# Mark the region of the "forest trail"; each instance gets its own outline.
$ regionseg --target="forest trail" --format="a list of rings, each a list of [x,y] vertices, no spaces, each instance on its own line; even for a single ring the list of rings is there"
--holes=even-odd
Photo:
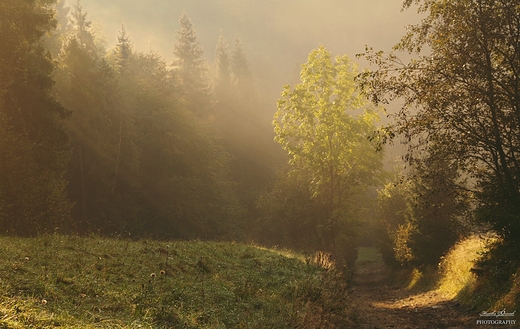
[[[401,289],[391,285],[386,278],[384,264],[380,261],[362,261],[357,263],[357,268],[354,276],[352,293],[354,310],[358,318],[360,329],[427,329],[498,328],[511,328],[515,326],[493,325],[483,325],[477,324],[477,320],[481,319],[478,311],[469,311],[463,306],[452,300],[448,299],[435,291],[420,293],[414,293],[405,289]]]

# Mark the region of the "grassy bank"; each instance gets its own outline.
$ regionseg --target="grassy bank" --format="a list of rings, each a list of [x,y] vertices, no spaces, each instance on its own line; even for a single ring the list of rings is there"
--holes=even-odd
[[[519,308],[520,292],[520,269],[511,277],[503,281],[490,279],[484,270],[479,270],[477,263],[479,259],[488,249],[489,245],[497,240],[491,235],[474,235],[456,243],[441,261],[438,268],[404,270],[395,274],[397,284],[416,291],[427,291],[434,290],[449,298],[456,299],[463,304],[480,311],[489,310],[515,310]]]
[[[325,270],[310,260],[291,253],[232,243],[202,242],[170,242],[142,241],[134,242],[93,237],[89,238],[70,236],[45,236],[31,239],[0,237],[0,328],[156,328],[276,328],[349,327],[347,289],[344,279],[333,270]]]

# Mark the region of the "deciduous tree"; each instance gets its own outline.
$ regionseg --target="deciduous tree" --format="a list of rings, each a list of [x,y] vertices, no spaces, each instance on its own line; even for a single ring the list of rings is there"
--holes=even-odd
[[[376,131],[375,125],[378,115],[370,105],[359,93],[354,79],[357,74],[355,65],[346,55],[333,59],[329,52],[322,46],[310,53],[307,63],[303,64],[300,76],[301,82],[293,88],[285,85],[273,123],[277,140],[288,154],[292,175],[297,175],[308,187],[312,196],[322,208],[321,216],[316,224],[321,232],[322,247],[339,253],[342,240],[349,240],[348,236],[355,231],[355,220],[362,213],[363,201],[366,196],[368,186],[377,184],[382,167],[382,152],[376,152],[376,144],[368,138]]]
[[[436,148],[435,152],[441,152],[446,166],[456,168],[470,177],[474,183],[472,188],[477,198],[476,204],[482,219],[490,224],[509,246],[520,249],[520,38],[520,5],[518,1],[500,0],[462,0],[458,1],[418,0],[406,0],[404,6],[408,7],[415,3],[425,18],[422,22],[411,27],[394,50],[415,54],[417,58],[407,63],[401,62],[394,52],[387,55],[367,49],[365,57],[379,67],[375,71],[365,73],[363,84],[376,102],[387,102],[398,99],[405,101],[401,111],[395,116],[396,122],[390,130],[407,138],[409,147],[408,159],[412,161],[419,159]]]

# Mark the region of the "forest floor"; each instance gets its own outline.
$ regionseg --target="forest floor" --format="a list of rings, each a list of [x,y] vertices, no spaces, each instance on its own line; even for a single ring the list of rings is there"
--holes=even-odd
[[[437,328],[448,329],[477,328],[517,328],[513,325],[486,325],[478,324],[477,320],[495,320],[495,318],[481,318],[478,311],[469,309],[456,301],[447,298],[435,290],[417,293],[411,290],[393,285],[388,278],[384,265],[381,261],[360,261],[357,265],[352,292],[354,311],[357,315],[360,329],[384,329],[388,328],[399,329],[433,329]]]

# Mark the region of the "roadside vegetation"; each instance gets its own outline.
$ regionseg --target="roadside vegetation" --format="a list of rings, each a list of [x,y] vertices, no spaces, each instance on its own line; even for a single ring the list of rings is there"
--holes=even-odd
[[[438,264],[421,267],[403,266],[389,266],[389,276],[394,284],[403,289],[418,292],[434,291],[445,298],[456,300],[467,307],[480,312],[486,310],[516,310],[520,304],[520,282],[519,278],[520,270],[513,276],[502,281],[491,280],[485,269],[480,265],[495,243],[499,243],[495,235],[487,234],[474,234],[459,241],[443,256]],[[371,253],[370,249],[364,254]]]
[[[517,305],[520,240],[520,146],[519,68],[520,62],[518,36],[520,32],[519,3],[504,0],[492,1],[435,1],[405,0],[402,9],[414,8],[425,17],[419,23],[409,27],[402,39],[388,53],[367,48],[361,56],[377,69],[363,72],[357,79],[373,103],[385,105],[394,102],[400,102],[400,110],[392,116],[392,122],[381,130],[383,140],[396,140],[406,146],[406,170],[396,170],[395,177],[380,190],[378,204],[378,237],[384,260],[393,267],[408,269],[412,275],[411,285],[421,284],[428,289],[436,287],[437,279],[431,273],[464,273],[461,292],[472,305],[488,308],[505,303],[516,309]],[[482,242],[475,235],[494,236],[493,240]],[[459,252],[474,259],[450,255]],[[445,289],[454,293],[456,285],[449,288],[444,284]],[[413,57],[408,61],[402,61],[402,57]]]

